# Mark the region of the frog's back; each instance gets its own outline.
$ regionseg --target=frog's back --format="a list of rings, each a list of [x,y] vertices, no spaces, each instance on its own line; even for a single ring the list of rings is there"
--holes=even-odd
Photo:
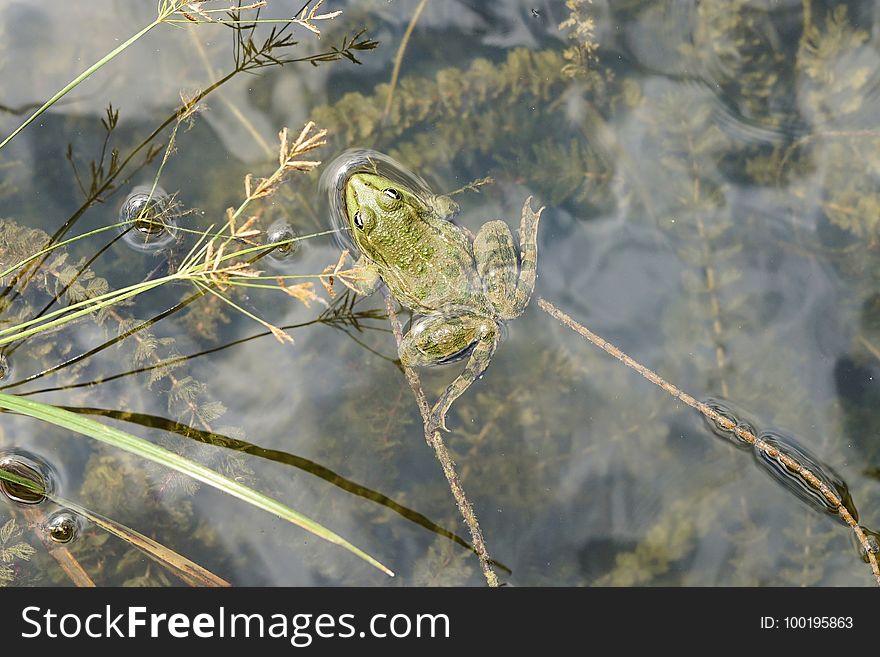
[[[394,260],[383,267],[382,278],[396,299],[403,305],[417,312],[428,314],[449,306],[470,306],[481,305],[481,285],[476,271],[472,247],[469,239],[462,230],[445,220],[430,216],[401,228],[393,245],[385,253],[386,257]]]

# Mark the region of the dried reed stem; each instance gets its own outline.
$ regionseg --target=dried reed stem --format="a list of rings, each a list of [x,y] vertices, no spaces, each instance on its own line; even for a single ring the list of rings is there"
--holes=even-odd
[[[704,403],[687,394],[652,371],[634,360],[612,344],[587,329],[543,298],[538,298],[537,303],[540,308],[566,326],[643,376],[647,380],[653,383],[684,403],[698,411],[718,426],[734,433],[740,438],[773,459],[781,462],[790,470],[800,475],[814,489],[820,492],[841,518],[852,530],[864,550],[875,578],[880,586],[880,567],[864,532],[836,494],[811,471],[789,455],[780,451],[722,415]]]
[[[492,569],[488,553],[477,518],[461,484],[455,469],[455,464],[448,452],[439,429],[432,433],[428,431],[430,410],[417,373],[409,366],[402,366],[404,373],[416,399],[423,420],[426,442],[434,449],[435,454],[441,465],[458,508],[466,523],[471,535],[473,548],[479,559],[482,571],[490,588],[499,586],[497,576]],[[387,313],[399,348],[402,339],[402,329],[390,297],[386,294],[385,299]]]
[[[860,334],[857,338],[857,341],[866,349],[878,360],[880,360],[880,348],[871,343],[867,338]]]

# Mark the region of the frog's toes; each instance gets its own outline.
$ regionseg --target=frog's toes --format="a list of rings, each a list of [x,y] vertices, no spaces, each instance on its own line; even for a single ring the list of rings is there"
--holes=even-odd
[[[431,410],[426,427],[427,433],[431,435],[440,430],[446,432],[450,431],[446,425],[446,420],[445,413],[438,405]]]

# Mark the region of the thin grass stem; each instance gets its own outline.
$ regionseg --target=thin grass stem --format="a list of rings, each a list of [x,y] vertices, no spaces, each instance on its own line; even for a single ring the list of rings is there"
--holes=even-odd
[[[169,14],[160,14],[155,20],[108,53],[103,57],[72,80],[30,115],[25,121],[0,143],[0,150],[5,146],[29,125],[59,100],[85,80],[160,24],[166,19]],[[179,1],[173,5],[176,12],[183,3]]]

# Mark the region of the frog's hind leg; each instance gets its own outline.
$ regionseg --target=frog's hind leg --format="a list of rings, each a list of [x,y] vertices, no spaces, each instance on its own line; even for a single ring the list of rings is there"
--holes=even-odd
[[[477,234],[473,246],[479,276],[483,283],[485,293],[501,320],[517,318],[529,303],[535,284],[537,256],[537,230],[542,208],[536,213],[531,209],[529,196],[523,207],[520,230],[520,251],[518,255],[508,225],[500,220],[486,223]]]
[[[440,364],[468,357],[464,370],[449,386],[432,409],[427,429],[431,433],[438,429],[448,430],[445,424],[445,416],[452,404],[486,369],[497,346],[499,331],[497,323],[491,319],[467,312],[451,316],[441,315],[426,317],[416,322],[402,340],[399,351],[401,362],[407,366],[424,366]]]

